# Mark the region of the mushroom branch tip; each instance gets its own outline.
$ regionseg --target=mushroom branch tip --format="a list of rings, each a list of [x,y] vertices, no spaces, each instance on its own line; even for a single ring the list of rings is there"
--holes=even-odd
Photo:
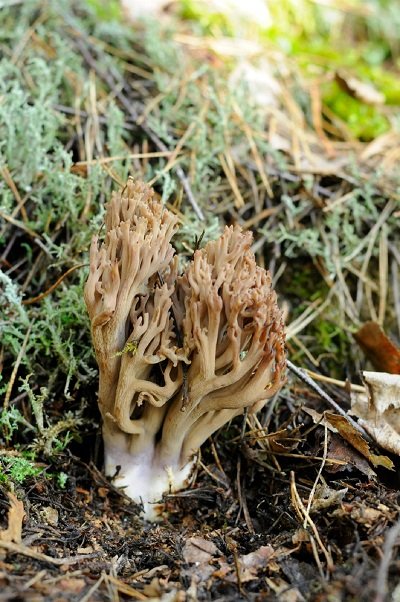
[[[162,205],[148,186],[129,178],[125,187],[113,195],[106,208],[104,241],[94,236],[90,251],[90,269],[84,295],[91,322],[92,339],[99,368],[99,405],[102,416],[106,474],[132,498],[143,504],[145,518],[156,519],[161,509],[160,501],[163,494],[187,487],[199,448],[210,435],[244,410],[256,413],[284,384],[286,364],[284,324],[269,273],[257,265],[251,247],[252,235],[237,226],[226,227],[219,239],[196,251],[181,273],[171,240],[178,227],[178,218]]]

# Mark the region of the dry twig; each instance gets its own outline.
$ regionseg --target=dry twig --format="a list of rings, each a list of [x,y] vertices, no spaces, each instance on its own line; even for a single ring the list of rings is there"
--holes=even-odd
[[[322,397],[322,399],[328,403],[332,407],[352,425],[363,437],[369,444],[375,445],[375,443],[365,429],[343,410],[306,372],[300,368],[294,365],[291,361],[287,360],[287,365],[290,371]]]

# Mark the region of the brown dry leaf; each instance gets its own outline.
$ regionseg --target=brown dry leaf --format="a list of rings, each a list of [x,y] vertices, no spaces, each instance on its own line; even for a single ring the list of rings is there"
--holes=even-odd
[[[186,597],[184,591],[179,591],[175,588],[165,592],[166,588],[167,582],[161,579],[153,578],[150,584],[146,584],[143,589],[143,594],[149,597],[148,602],[185,602]],[[130,589],[133,593],[134,590],[131,587]],[[140,593],[136,591],[137,595]],[[169,586],[172,584],[169,582]],[[132,595],[129,596],[132,598]]]
[[[348,488],[337,490],[331,489],[327,484],[321,483],[323,484],[318,485],[315,491],[315,494],[312,501],[311,509],[311,513],[315,513],[321,510],[326,509],[339,504],[342,503],[343,499],[347,492]]]
[[[268,444],[268,449],[273,452],[287,452],[296,449],[301,441],[301,438],[299,429],[295,429],[291,431],[285,428],[280,430],[273,433],[268,433],[266,440]]]
[[[299,527],[295,532],[293,536],[292,537],[292,542],[295,546],[296,545],[303,543],[309,543],[310,541],[310,535],[308,531],[304,528],[303,527]]]
[[[255,551],[238,557],[237,567],[239,571],[239,575],[240,583],[244,583],[258,578],[258,572],[268,566],[268,564],[274,555],[274,549],[269,545],[265,546],[262,546]],[[238,581],[237,569],[234,564],[229,564],[220,558],[220,569],[214,571],[213,576],[219,578],[220,578],[232,583],[237,583]]]
[[[342,438],[338,434],[338,430],[330,423],[326,417],[326,413],[322,414],[311,408],[304,407],[303,411],[312,417],[314,423],[327,427],[329,434],[327,459],[343,461],[343,464],[334,464],[325,466],[327,470],[332,473],[349,468],[349,465],[353,466],[371,479],[375,478],[376,474],[372,469],[363,455],[362,455]]]
[[[370,466],[367,460],[357,451],[352,447],[337,434],[332,434],[328,446],[328,459],[344,460],[347,464],[343,465],[335,465],[327,466],[326,468],[329,472],[334,473],[344,469],[349,468],[349,465],[354,467],[362,473],[372,480],[376,478],[376,474]]]
[[[265,546],[262,546],[255,551],[239,557],[240,577],[242,583],[256,579],[258,575],[258,571],[267,567],[269,560],[274,556],[274,549],[269,545]]]
[[[353,336],[369,360],[373,365],[375,369],[381,372],[386,372],[394,374],[400,374],[400,350],[386,335],[381,328],[376,322],[370,321],[364,324]]]
[[[400,456],[400,375],[377,372],[370,372],[364,371],[363,376],[366,389],[365,393],[358,393],[354,392],[351,394],[352,412],[362,420],[362,425],[377,442],[383,448]]]
[[[375,466],[382,466],[393,471],[394,467],[393,462],[387,456],[377,455],[371,452],[368,442],[361,435],[343,416],[325,411],[325,416],[329,423],[336,428],[339,433],[343,438],[366,458]]]
[[[43,507],[40,513],[44,521],[45,522],[50,525],[54,527],[58,525],[59,517],[58,510],[50,506],[46,506],[44,507]]]
[[[385,103],[385,95],[377,90],[371,83],[367,83],[360,80],[347,73],[340,71],[335,74],[336,81],[342,90],[352,97],[366,104],[374,105],[383,104]]]
[[[323,414],[311,408],[305,406],[301,409],[312,418],[315,424],[319,424],[322,426],[326,426],[331,432],[335,432],[335,430],[326,420]]]
[[[183,549],[183,558],[185,562],[191,565],[194,565],[183,571],[184,574],[197,582],[204,582],[211,577],[215,568],[210,563],[213,557],[218,551],[217,545],[201,537],[192,537],[187,540]]]
[[[22,501],[17,499],[14,493],[8,492],[8,496],[10,505],[8,512],[8,528],[4,530],[0,531],[0,540],[7,542],[21,543],[22,537],[22,525],[25,514],[23,503]]]
[[[88,175],[88,166],[83,164],[73,164],[70,169],[70,173],[71,173],[80,177],[86,178]]]
[[[376,524],[381,517],[382,517],[382,513],[378,510],[374,508],[368,507],[359,507],[357,508],[353,508],[349,516],[358,523],[366,526],[371,527]]]
[[[183,549],[183,557],[186,563],[200,563],[209,562],[212,558],[218,551],[217,546],[213,543],[201,537],[192,537],[187,540]]]

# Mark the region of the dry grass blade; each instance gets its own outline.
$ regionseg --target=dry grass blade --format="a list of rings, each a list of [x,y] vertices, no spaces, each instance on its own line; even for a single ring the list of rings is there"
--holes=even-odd
[[[388,230],[385,224],[382,227],[379,245],[379,300],[378,319],[378,323],[383,326],[387,308],[388,284]]]
[[[308,514],[306,509],[297,490],[294,471],[291,471],[291,486],[292,502],[300,519],[310,526],[312,531],[319,546],[325,557],[328,572],[332,572],[334,568],[334,565],[332,557],[330,553],[325,546],[322,541],[317,528],[314,522]],[[318,555],[316,555],[317,563],[319,567]]]
[[[88,166],[101,165],[127,159],[158,158],[170,157],[174,153],[171,151],[155,151],[153,152],[132,153],[128,153],[125,155],[119,155],[108,157],[100,157],[95,159],[75,162],[72,168],[73,171],[75,167]]]
[[[94,593],[98,590],[100,586],[103,582],[104,581],[106,576],[105,573],[102,573],[98,580],[91,586],[84,596],[82,596],[79,600],[79,602],[90,602]]]
[[[133,107],[131,102],[120,90],[112,75],[103,71],[96,60],[86,46],[78,32],[74,31],[75,37],[74,41],[77,48],[84,58],[90,67],[94,69],[99,78],[105,82],[109,86],[111,90],[114,90],[116,96],[133,120],[137,122],[139,115]],[[188,178],[181,167],[177,164],[175,171],[185,191],[189,201],[199,220],[204,221],[204,215],[195,198],[191,189]],[[141,127],[159,150],[163,152],[170,152],[166,145],[160,139],[146,124],[141,124]]]
[[[105,575],[105,580],[110,583],[113,584],[120,593],[128,596],[131,598],[139,600],[148,600],[148,597],[136,589],[135,589],[112,575]]]
[[[306,511],[305,513],[303,527],[306,528],[309,518],[311,509],[317,486],[322,474],[322,472],[326,463],[328,451],[328,434],[327,425],[325,421],[324,428],[324,447],[323,458],[319,470],[308,499]]]
[[[230,185],[235,198],[235,207],[238,208],[244,207],[245,203],[239,188],[236,177],[234,169],[233,161],[229,155],[225,155],[222,153],[218,155],[223,170],[228,181]]]

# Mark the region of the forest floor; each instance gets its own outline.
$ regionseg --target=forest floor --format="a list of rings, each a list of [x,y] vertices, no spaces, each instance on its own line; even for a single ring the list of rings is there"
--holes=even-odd
[[[350,601],[381,602],[400,599],[400,488],[398,454],[355,432],[347,417],[354,395],[363,391],[361,373],[365,368],[399,373],[400,296],[399,211],[399,54],[388,13],[357,10],[340,12],[335,40],[327,28],[310,43],[311,12],[290,25],[294,37],[284,43],[280,11],[270,37],[236,36],[230,20],[218,14],[197,13],[191,2],[174,3],[162,17],[134,24],[124,23],[117,2],[59,3],[31,0],[0,7],[0,324],[2,333],[0,355],[2,408],[0,416],[0,601],[99,601],[138,600],[170,602],[204,600]],[[150,182],[167,206],[179,216],[182,226],[174,245],[182,257],[190,256],[202,231],[202,244],[216,237],[224,224],[236,223],[254,232],[254,250],[259,264],[269,269],[287,317],[287,346],[292,368],[281,392],[256,416],[241,416],[208,439],[196,463],[196,477],[189,490],[164,496],[165,510],[158,524],[143,523],[139,507],[103,476],[100,421],[95,394],[98,378],[82,291],[87,274],[87,254],[91,238],[102,226],[105,201],[130,175]],[[364,324],[374,342],[367,344],[361,330]]]

